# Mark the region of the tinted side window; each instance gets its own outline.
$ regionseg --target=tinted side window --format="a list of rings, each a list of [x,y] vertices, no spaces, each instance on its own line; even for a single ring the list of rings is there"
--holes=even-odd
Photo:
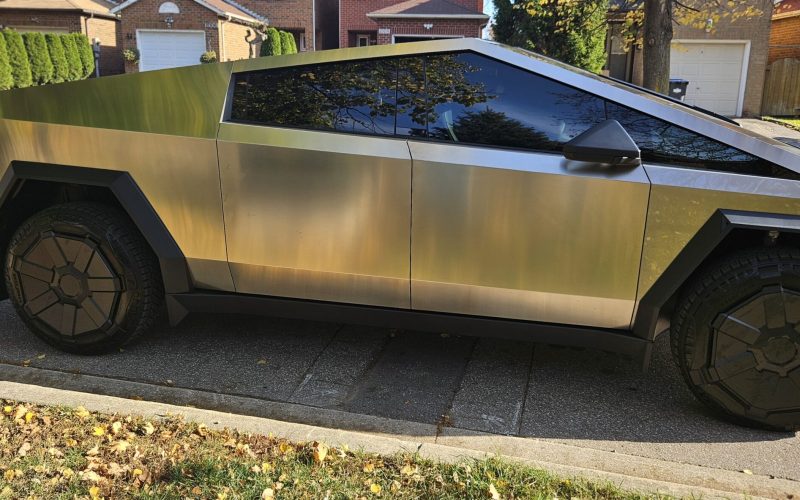
[[[409,127],[414,131],[425,130],[428,137],[436,140],[548,151],[561,151],[561,145],[597,123],[603,121],[604,115],[603,101],[595,96],[491,59],[470,53],[429,56],[425,58],[425,92],[428,104],[424,112],[412,113],[411,118],[417,128]],[[401,77],[400,93],[406,80]]]
[[[353,62],[284,68],[236,74],[231,120],[253,122],[258,124],[385,135],[394,135],[396,84],[396,60],[371,60]]]
[[[767,161],[722,143],[664,121],[618,105],[608,101],[606,108],[608,118],[619,121],[639,147],[644,161],[745,174],[796,179],[800,178],[796,173]]]

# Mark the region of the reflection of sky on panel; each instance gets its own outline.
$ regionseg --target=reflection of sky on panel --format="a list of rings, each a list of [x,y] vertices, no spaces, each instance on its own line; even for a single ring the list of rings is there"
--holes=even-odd
[[[482,86],[486,95],[490,97],[486,102],[469,107],[454,103],[441,104],[435,108],[439,120],[431,126],[446,126],[443,115],[446,110],[451,110],[456,118],[466,110],[479,111],[488,109],[506,114],[510,118],[518,120],[535,131],[544,133],[552,140],[559,142],[567,141],[604,119],[604,114],[602,101],[587,94],[563,85],[489,59],[471,54],[462,54],[455,57],[458,61],[478,70],[466,73],[468,83]]]

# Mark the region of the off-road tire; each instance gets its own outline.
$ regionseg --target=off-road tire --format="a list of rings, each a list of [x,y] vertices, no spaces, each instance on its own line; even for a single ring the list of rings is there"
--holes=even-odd
[[[32,332],[52,346],[71,353],[94,354],[118,349],[151,328],[161,313],[165,299],[158,261],[141,234],[126,215],[114,207],[92,202],[74,202],[49,207],[32,216],[19,227],[11,239],[6,255],[5,278],[11,300],[17,312]]]
[[[794,248],[774,247],[742,251],[723,258],[701,271],[683,292],[671,322],[671,347],[673,356],[685,380],[698,399],[717,412],[740,424],[779,430],[792,430],[800,427],[800,301],[800,251]]]

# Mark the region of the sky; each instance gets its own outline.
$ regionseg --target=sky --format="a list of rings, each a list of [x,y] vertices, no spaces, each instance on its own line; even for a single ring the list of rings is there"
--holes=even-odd
[[[493,17],[495,10],[493,0],[484,0],[484,5],[483,12],[491,17]],[[489,34],[489,30],[488,25],[483,32],[483,38],[488,38]],[[491,23],[491,18],[489,22]]]

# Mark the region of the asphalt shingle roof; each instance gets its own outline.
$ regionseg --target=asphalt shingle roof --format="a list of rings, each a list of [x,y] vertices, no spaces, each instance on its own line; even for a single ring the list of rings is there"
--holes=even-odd
[[[483,13],[445,0],[407,0],[407,1],[396,4],[366,14],[370,17],[435,16],[471,16],[483,15]]]

